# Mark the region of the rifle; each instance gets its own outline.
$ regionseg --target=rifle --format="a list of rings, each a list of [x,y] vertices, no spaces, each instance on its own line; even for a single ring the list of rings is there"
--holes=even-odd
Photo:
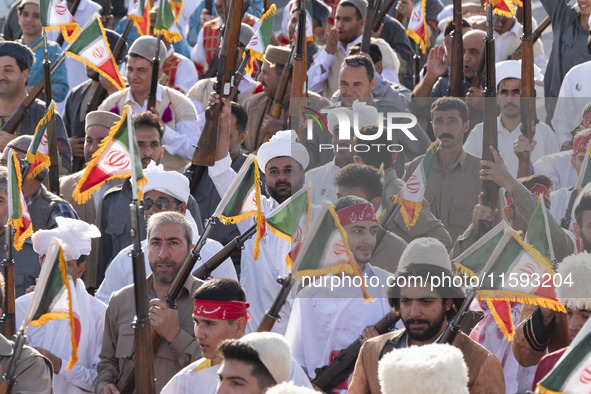
[[[531,32],[532,38],[532,43],[535,44],[536,42],[541,36],[546,29],[551,23],[550,17],[547,16],[540,24],[532,34]],[[511,60],[514,54],[515,54],[522,50],[522,44],[517,47],[517,48],[513,53],[513,54],[509,55],[506,60]],[[525,31],[525,25],[524,27],[524,33]]]
[[[263,14],[267,12],[271,5],[271,4],[270,0],[264,0],[263,9]]]
[[[564,217],[561,219],[560,223],[561,227],[568,230],[570,226],[571,218],[571,216],[574,204],[578,196],[580,188],[575,186],[575,187],[571,193],[568,205],[567,206]]]
[[[521,132],[531,143],[535,134],[536,115],[535,100],[534,73],[534,55],[532,33],[532,17],[531,2],[526,1],[523,5],[523,34],[521,38],[522,44],[521,81],[521,96],[520,100],[521,122]],[[518,177],[523,177],[531,175],[532,170],[530,160],[530,152],[523,152],[518,155]]]
[[[361,44],[361,51],[367,54],[371,53],[370,52],[370,43],[371,35],[373,30],[376,11],[376,9],[379,9],[376,3],[381,0],[368,0],[367,6],[366,17],[363,29]]]
[[[228,98],[231,92],[232,86],[232,79],[234,72],[238,50],[240,28],[241,26],[241,11],[244,0],[232,0],[227,23],[225,25],[228,29],[224,33],[220,55],[220,61],[217,72],[217,80],[215,86],[215,92],[220,95],[220,98]],[[206,122],[193,155],[192,162],[196,164],[211,166],[215,163],[215,154],[217,146],[217,141],[219,129],[219,118],[221,111],[221,103],[218,105],[208,106],[205,112],[206,118]]]
[[[341,351],[331,364],[316,369],[316,377],[310,381],[324,392],[329,392],[346,377],[352,373],[359,353],[364,340],[358,338],[346,348]],[[374,325],[380,335],[389,331],[396,323],[400,317],[398,313],[390,311]]]
[[[48,140],[48,146],[50,162],[49,171],[49,181],[50,191],[54,194],[59,196],[59,158],[57,148],[57,136],[54,118],[52,114],[52,118],[48,122],[47,128]],[[47,45],[47,34],[44,30],[43,34],[44,44],[44,52],[43,71],[45,90],[45,97],[46,111],[51,106],[52,100],[51,67],[51,62],[49,61]]]
[[[482,158],[484,160],[493,161],[492,153],[488,147],[492,145],[496,150],[498,145],[497,116],[497,106],[491,104],[496,95],[495,51],[494,42],[492,14],[493,7],[490,3],[487,9],[487,34],[485,40],[486,78],[486,86],[483,95],[485,99],[483,123],[483,135]],[[491,181],[483,181],[483,196],[484,204],[494,209],[496,208],[498,197],[498,185]],[[489,222],[481,221],[479,225],[479,232],[480,236],[484,235],[490,228]]]
[[[212,15],[213,13],[213,1],[211,0],[205,0],[204,7],[208,14]]]
[[[289,128],[296,131],[301,138],[300,126],[304,121],[300,122],[302,102],[307,96],[307,90],[306,86],[307,76],[307,54],[306,31],[306,9],[304,4],[304,0],[298,0],[298,6],[299,10],[298,31],[295,47],[295,51],[293,61],[293,72],[290,97],[289,120]],[[368,8],[368,16],[370,11]],[[373,10],[371,12],[373,15]]]
[[[389,11],[393,5],[396,0],[388,0],[388,1],[382,9],[378,11],[374,21],[373,32],[376,33],[379,29],[385,16]]]
[[[296,46],[293,46],[290,56],[287,63],[284,67],[277,87],[273,98],[270,103],[269,113],[274,119],[279,119],[283,110],[283,101],[285,97],[287,86],[290,80],[292,80],[292,76],[294,65]],[[269,141],[271,137],[265,135],[263,142],[264,143]],[[293,89],[293,81],[292,83],[292,91]]]
[[[11,394],[15,384],[17,383],[16,378],[16,371],[17,365],[21,355],[24,344],[25,344],[26,338],[24,334],[24,329],[21,329],[16,337],[13,348],[13,353],[9,364],[8,369],[3,375],[2,381],[0,384],[0,393],[7,394]]]
[[[267,332],[271,331],[276,321],[281,319],[279,313],[281,309],[285,303],[289,293],[295,281],[290,273],[284,278],[278,278],[277,281],[281,286],[281,289],[277,295],[270,309],[266,311],[261,322],[258,324],[257,332]]]
[[[8,339],[12,338],[16,334],[15,315],[15,287],[14,264],[12,255],[13,243],[13,230],[12,225],[7,224],[5,227],[5,234],[6,238],[5,249],[6,256],[2,263],[3,273],[5,284],[6,294],[2,308],[2,315],[0,318],[0,322],[2,335]]]
[[[147,110],[151,112],[151,108],[156,107],[156,95],[158,84],[158,80],[160,65],[159,55],[160,53],[161,33],[158,33],[157,36],[156,48],[155,55],[153,59],[152,64],[153,70],[152,68],[151,84],[150,91],[148,97]]]
[[[463,82],[464,78],[463,67],[463,50],[462,27],[462,9],[461,0],[453,0],[453,18],[454,28],[451,37],[451,54],[450,75],[448,87],[448,95],[455,97],[464,97],[464,93]]]
[[[462,320],[467,313],[470,305],[476,296],[476,292],[473,288],[469,288],[466,293],[466,297],[454,318],[449,322],[437,343],[448,344],[452,344],[455,338],[460,330],[460,324]]]
[[[80,0],[74,0],[71,7],[69,7],[70,14],[71,14],[73,18],[75,14],[76,13],[80,3]],[[60,47],[62,46],[64,42],[64,38],[62,34],[60,32],[60,34],[56,41],[57,43]]]
[[[414,86],[417,86],[420,82],[420,73],[421,69],[420,64],[420,57],[418,53],[419,51],[419,47],[418,43],[415,43],[415,51],[413,57],[413,64],[414,74],[413,72],[414,78]]]

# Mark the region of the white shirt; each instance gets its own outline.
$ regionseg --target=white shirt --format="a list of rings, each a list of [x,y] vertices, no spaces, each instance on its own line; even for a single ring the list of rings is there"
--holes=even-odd
[[[573,190],[569,188],[564,188],[551,192],[550,197],[550,212],[554,219],[560,224],[562,219],[565,215]],[[574,217],[574,202],[571,208],[570,222],[568,230],[573,231],[573,226],[571,225],[575,222]]]
[[[566,188],[574,186],[577,180],[577,175],[576,170],[572,167],[571,162],[572,150],[562,151],[552,154],[544,156],[536,161],[534,163],[534,173],[546,175],[552,179],[553,183],[553,189],[557,190],[561,188]]]
[[[174,88],[180,89],[185,96],[191,88],[198,80],[198,76],[197,71],[192,61],[181,54],[178,53],[175,55],[181,59],[177,66]],[[171,45],[167,52],[167,58],[171,56],[174,52],[173,46]]]
[[[260,256],[256,262],[253,257],[255,235],[245,243],[241,256],[241,270],[240,281],[246,293],[247,300],[250,304],[249,313],[253,320],[247,324],[246,333],[255,332],[265,313],[272,305],[281,287],[276,279],[286,277],[289,273],[285,260],[286,255],[291,251],[291,243],[273,234],[269,231],[266,231],[260,242]],[[209,174],[220,196],[225,195],[237,173],[231,168],[231,160],[229,155],[223,159],[216,161],[214,166],[208,168]],[[272,331],[281,334],[285,333],[293,302],[293,296],[290,292],[280,314],[282,318],[274,324]],[[266,215],[279,206],[278,202],[272,198],[261,196],[261,203],[262,213]],[[236,224],[242,234],[256,223],[252,218]]]
[[[164,133],[162,139],[162,143],[165,147],[166,151],[173,155],[178,155],[188,160],[192,159],[195,149],[194,147],[198,142],[203,126],[199,127],[199,120],[188,120],[176,122],[176,131],[170,127],[165,125]],[[123,104],[131,104],[135,114],[147,111],[147,99],[141,104],[136,102],[129,88]],[[162,102],[163,86],[158,83],[156,94],[156,102]]]
[[[310,195],[310,200],[313,205],[320,205],[324,199],[333,202],[336,200],[336,195],[337,187],[333,181],[335,176],[340,170],[341,168],[336,165],[334,159],[332,161],[320,167],[314,169],[306,173],[305,182],[310,184],[311,187],[309,197]]]
[[[513,149],[513,145],[521,133],[521,125],[519,125],[512,131],[507,130],[501,123],[501,118],[497,117],[498,139],[498,150],[512,176],[517,178],[518,164],[518,159]],[[532,163],[545,155],[557,152],[559,150],[557,145],[555,135],[548,125],[540,122],[536,126],[534,139],[537,143],[534,149],[531,153],[530,159]],[[478,157],[482,157],[483,127],[483,122],[474,127],[464,144],[465,151]]]
[[[516,19],[515,22],[510,30],[502,34],[499,34],[494,30],[495,48],[495,58],[496,62],[507,60],[508,55],[507,52],[512,43],[518,47],[521,43],[521,38],[523,34],[522,26]],[[540,68],[542,75],[545,73],[547,62],[543,51],[543,47],[540,40],[534,44],[534,50],[537,54],[534,53],[534,63]]]
[[[128,285],[133,284],[133,268],[131,256],[133,245],[130,245],[119,252],[111,262],[107,268],[104,279],[95,296],[99,300],[108,303],[112,293]],[[201,251],[201,259],[197,261],[194,269],[196,269],[223,248],[219,242],[209,239],[208,238]],[[237,280],[236,272],[233,263],[229,257],[217,268],[213,271],[211,276],[217,278],[227,278]],[[142,249],[144,253],[144,258],[146,273],[147,275],[152,272],[147,257],[148,253],[147,240],[142,240]]]
[[[590,101],[591,93],[591,80],[589,76],[591,72],[591,61],[579,64],[569,70],[566,74],[562,82],[557,101],[555,110],[552,121],[552,125],[556,133],[557,139],[560,147],[564,142],[572,140],[571,131],[578,127],[582,121],[583,110],[586,104]]]
[[[74,311],[79,317],[81,331],[78,352],[79,361],[68,372],[66,369],[72,350],[71,346],[70,327],[69,319],[64,319],[49,321],[45,325],[37,327],[29,325],[26,331],[28,345],[41,347],[46,349],[61,359],[62,366],[58,374],[54,374],[53,384],[55,393],[86,393],[94,391],[94,381],[97,376],[97,366],[102,345],[105,310],[107,306],[87,293],[85,283],[79,278],[74,286],[70,280],[71,288],[75,294],[78,307]],[[17,328],[21,326],[25,315],[28,309],[34,293],[29,293],[16,299],[15,308],[15,320]]]

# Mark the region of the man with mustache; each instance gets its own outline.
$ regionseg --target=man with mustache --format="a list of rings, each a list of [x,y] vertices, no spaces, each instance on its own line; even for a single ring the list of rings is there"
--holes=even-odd
[[[466,104],[461,99],[453,97],[441,97],[434,102],[431,107],[431,121],[435,138],[440,140],[441,144],[435,156],[426,188],[425,197],[434,216],[442,222],[453,240],[463,233],[470,224],[472,217],[472,207],[477,204],[481,186],[479,175],[479,158],[463,150],[463,138],[469,127],[468,113]],[[423,159],[423,154],[407,164],[403,179],[407,182]]]
[[[497,103],[502,114],[497,118],[498,140],[498,150],[512,176],[517,177],[519,152],[529,151],[531,164],[543,156],[557,152],[559,148],[555,135],[550,127],[544,123],[540,122],[536,124],[534,140],[530,143],[521,133],[521,109],[520,105],[521,93],[521,61],[510,60],[501,62],[496,64],[497,89]],[[475,126],[464,144],[464,150],[478,157],[482,157],[483,123]],[[542,78],[538,68],[534,65],[536,80]],[[493,103],[486,103],[487,106]]]

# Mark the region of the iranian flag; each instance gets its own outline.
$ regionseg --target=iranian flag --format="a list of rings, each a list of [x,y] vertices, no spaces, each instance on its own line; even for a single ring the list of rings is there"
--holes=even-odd
[[[166,38],[170,42],[175,42],[179,41],[182,37],[177,25],[173,11],[171,5],[168,0],[160,0],[154,28],[154,34],[160,34]]]
[[[292,273],[297,278],[320,276],[330,274],[339,274],[344,273],[360,277],[362,273],[351,252],[347,240],[347,235],[341,224],[332,204],[324,200],[308,234],[305,238],[293,265]],[[362,284],[361,289],[365,299],[371,298],[366,288]]]
[[[414,226],[419,216],[426,188],[426,185],[435,155],[439,146],[439,142],[433,142],[429,147],[423,159],[420,164],[415,170],[405,185],[396,196],[392,197],[393,202],[400,205],[400,210],[407,228]]]
[[[521,8],[522,4],[520,1],[510,0],[494,0],[490,1],[486,0],[485,3],[485,10],[491,3],[494,7],[492,12],[506,17],[511,18],[515,17],[516,13],[516,9],[515,4],[518,4]]]
[[[426,52],[428,37],[428,32],[426,18],[426,13],[425,9],[426,5],[426,0],[414,0],[413,8],[407,29],[407,35],[415,41],[421,48],[423,53],[427,53]]]
[[[583,326],[568,348],[551,371],[537,385],[535,393],[546,394],[566,393],[570,394],[591,393],[591,318]]]
[[[66,370],[70,370],[78,361],[77,352],[81,331],[80,319],[75,293],[72,289],[73,284],[64,255],[63,249],[58,239],[53,238],[42,266],[32,299],[20,330],[25,331],[27,325],[40,326],[52,320],[69,319],[70,323],[70,335],[72,351]]]
[[[94,153],[92,160],[88,163],[80,180],[73,191],[73,197],[78,203],[83,204],[90,198],[92,194],[100,188],[105,181],[115,178],[126,178],[131,176],[134,170],[137,177],[137,185],[141,187],[145,185],[146,179],[142,171],[142,167],[140,159],[133,152],[139,152],[133,127],[133,123],[128,121],[128,117],[131,117],[130,111],[130,106],[126,105],[120,121],[112,127],[108,136],[104,138],[100,145],[99,150]],[[135,185],[132,185],[135,191]]]
[[[274,20],[276,9],[276,5],[272,4],[268,10],[253,27],[255,33],[247,45],[246,50],[250,51],[250,55],[254,58],[263,61],[263,56],[270,41],[273,32]]]
[[[8,159],[8,176],[7,183],[8,191],[7,195],[8,203],[8,224],[12,226],[15,231],[13,245],[16,251],[21,250],[26,238],[32,235],[33,231],[31,218],[22,191],[22,181],[20,163],[14,151],[11,152]]]
[[[586,148],[587,153],[584,158],[578,176],[577,182],[574,190],[582,191],[585,186],[591,182],[591,164],[590,160],[591,152],[591,143],[589,143]]]
[[[286,262],[290,270],[292,263],[295,260],[309,229],[311,210],[311,204],[309,195],[310,185],[305,185],[296,193],[265,217],[266,227],[269,231],[277,236],[290,242],[291,244],[291,250],[286,257]]]
[[[178,21],[180,14],[182,10],[183,2],[183,0],[170,0],[170,5],[171,7],[176,20]]]
[[[98,16],[90,19],[77,39],[68,49],[67,55],[80,61],[102,75],[118,89],[121,90],[125,88],[125,84],[114,59],[107,41],[106,34],[99,17]]]
[[[26,158],[31,164],[29,171],[27,175],[27,179],[32,179],[42,171],[50,166],[50,161],[48,145],[47,125],[52,120],[56,105],[53,101],[43,117],[39,122],[35,130],[34,136],[27,153]]]
[[[41,23],[44,29],[48,31],[60,30],[64,38],[67,42],[71,42],[75,40],[81,30],[78,24],[70,12],[66,0],[40,0],[39,2]]]
[[[149,0],[135,0],[133,7],[129,13],[128,18],[132,20],[134,25],[137,29],[140,36],[150,34],[150,21],[149,12],[151,8]]]
[[[313,42],[314,40],[313,25],[313,14],[312,1],[310,0],[305,0],[306,16],[306,42]]]

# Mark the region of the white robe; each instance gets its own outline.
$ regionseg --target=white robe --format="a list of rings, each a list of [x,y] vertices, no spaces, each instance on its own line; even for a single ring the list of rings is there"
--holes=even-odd
[[[311,187],[310,192],[310,201],[315,205],[320,205],[325,199],[333,203],[336,199],[336,195],[337,187],[334,182],[334,178],[341,168],[336,165],[334,160],[320,167],[314,169],[306,173],[306,183],[309,183]]]
[[[568,188],[574,186],[577,180],[577,175],[576,170],[572,167],[571,162],[572,150],[567,150],[544,156],[534,162],[534,174],[542,174],[551,178],[553,182],[553,190],[557,190],[563,188]]]
[[[569,203],[572,192],[571,188],[564,188],[554,191],[550,195],[550,212],[556,221],[560,224],[564,216]],[[573,231],[573,226],[571,225],[575,222],[574,217],[574,202],[571,209],[570,224],[568,230]]]
[[[65,370],[72,352],[70,337],[69,319],[52,320],[42,326],[36,327],[31,325],[26,329],[27,345],[44,348],[63,360],[60,372],[54,375],[54,392],[59,393],[86,393],[94,391],[94,381],[97,376],[97,366],[102,344],[105,311],[107,306],[88,294],[84,282],[79,278],[75,287],[71,284],[72,290],[76,292],[81,328],[81,332],[78,350],[78,361],[70,371]],[[29,293],[16,299],[15,318],[17,329],[21,326],[25,315],[28,309],[34,293]]]

